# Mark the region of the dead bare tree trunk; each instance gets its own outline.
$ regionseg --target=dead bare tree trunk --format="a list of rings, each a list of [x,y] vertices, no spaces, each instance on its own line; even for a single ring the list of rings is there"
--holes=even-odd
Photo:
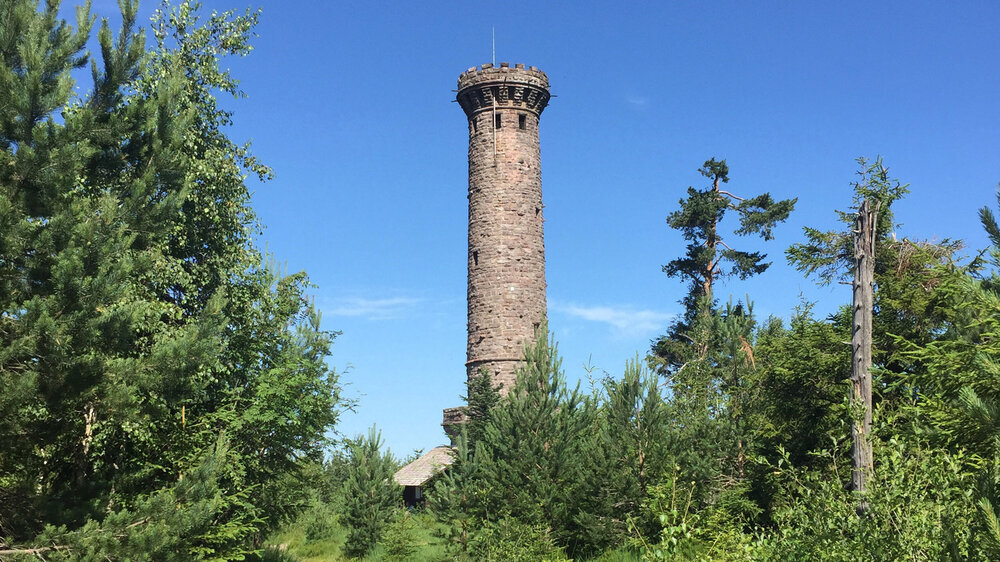
[[[866,492],[868,478],[872,472],[873,458],[869,437],[872,421],[872,320],[874,300],[874,279],[876,224],[880,203],[876,202],[873,210],[869,199],[865,199],[859,209],[854,232],[854,252],[855,262],[853,288],[852,370],[851,379],[852,385],[851,400],[852,412],[862,412],[852,423],[852,489],[861,494]],[[862,495],[856,512],[860,515],[864,515],[869,505]]]

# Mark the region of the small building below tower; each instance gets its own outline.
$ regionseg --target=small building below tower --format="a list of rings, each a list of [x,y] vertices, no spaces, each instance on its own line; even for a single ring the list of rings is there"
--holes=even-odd
[[[404,488],[404,502],[407,507],[418,505],[424,502],[423,488],[432,478],[454,463],[455,457],[453,448],[446,446],[439,446],[432,449],[414,461],[408,464],[395,473],[393,477],[394,481]]]

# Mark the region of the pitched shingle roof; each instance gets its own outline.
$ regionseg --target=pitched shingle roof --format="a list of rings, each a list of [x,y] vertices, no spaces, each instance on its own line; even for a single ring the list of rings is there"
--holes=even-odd
[[[394,481],[401,486],[422,486],[434,476],[453,463],[455,459],[453,449],[448,446],[439,446],[432,449],[417,459],[403,467],[394,474]]]

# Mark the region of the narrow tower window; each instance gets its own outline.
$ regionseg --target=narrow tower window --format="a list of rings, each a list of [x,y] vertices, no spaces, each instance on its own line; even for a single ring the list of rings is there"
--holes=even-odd
[[[526,129],[526,115],[524,114],[520,114],[518,118],[519,128],[519,129],[524,130]]]
[[[495,117],[495,128],[497,129],[501,128],[501,114],[496,112]]]
[[[473,117],[471,120],[473,132],[477,132],[478,130],[478,117]]]

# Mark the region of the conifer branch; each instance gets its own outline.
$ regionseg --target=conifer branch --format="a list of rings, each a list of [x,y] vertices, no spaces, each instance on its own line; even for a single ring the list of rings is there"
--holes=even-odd
[[[42,553],[54,551],[71,551],[70,547],[62,545],[55,545],[48,547],[29,548],[21,549],[10,549],[0,550],[0,555],[32,554],[40,558]]]

